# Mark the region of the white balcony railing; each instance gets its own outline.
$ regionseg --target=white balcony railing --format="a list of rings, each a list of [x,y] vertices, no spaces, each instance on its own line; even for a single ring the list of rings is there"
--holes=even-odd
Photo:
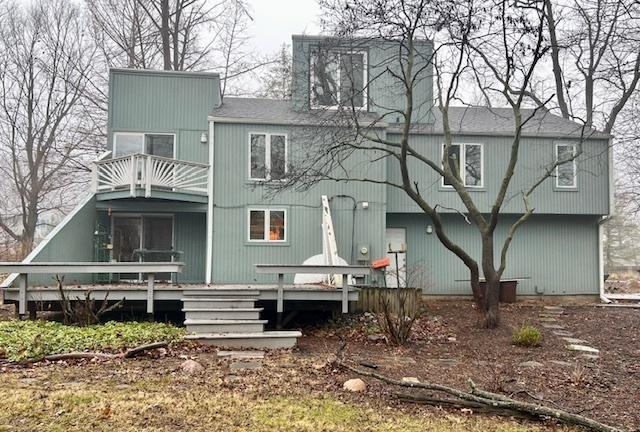
[[[143,154],[134,154],[117,158],[99,160],[95,162],[94,176],[93,183],[95,192],[101,192],[119,190],[129,190],[131,196],[136,196],[136,189],[145,189],[145,197],[151,197],[151,190],[167,190],[186,193],[207,194],[208,170],[208,165]]]

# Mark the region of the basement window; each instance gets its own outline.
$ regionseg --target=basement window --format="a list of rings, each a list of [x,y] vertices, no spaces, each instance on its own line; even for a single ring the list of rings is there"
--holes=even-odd
[[[249,179],[257,181],[284,180],[287,170],[287,134],[251,133],[249,137],[249,151],[250,155],[249,162]]]
[[[574,144],[556,144],[555,148],[556,152],[556,161],[560,163],[555,168],[556,186],[558,188],[565,189],[577,187],[577,177],[576,173],[577,171],[576,160],[574,159],[576,148]]]
[[[251,242],[286,242],[286,210],[282,209],[249,209],[249,219],[248,240]]]
[[[366,88],[367,72],[367,55],[363,52],[352,52],[317,49],[310,56],[310,73],[311,81],[310,90],[311,107],[318,107],[335,108],[342,106],[361,108],[366,106],[367,100]]]
[[[483,188],[483,171],[484,167],[483,158],[483,145],[472,143],[461,143],[459,144],[451,144],[446,158],[444,158],[453,173],[460,175],[464,185],[471,188]],[[448,187],[453,186],[443,177],[443,186]],[[443,145],[443,155],[447,150],[445,145]],[[460,173],[461,167],[464,167],[464,172]]]

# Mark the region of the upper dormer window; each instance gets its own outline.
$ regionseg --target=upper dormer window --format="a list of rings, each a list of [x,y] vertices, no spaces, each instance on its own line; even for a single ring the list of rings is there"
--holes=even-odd
[[[363,52],[354,52],[335,50],[317,49],[311,53],[310,62],[310,74],[311,78],[310,99],[311,107],[336,107],[342,105],[349,107],[352,103],[355,108],[366,107],[367,101],[366,87],[367,73],[367,55]]]

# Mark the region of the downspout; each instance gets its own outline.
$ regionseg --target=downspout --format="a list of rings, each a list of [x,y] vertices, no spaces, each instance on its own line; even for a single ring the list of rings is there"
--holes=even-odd
[[[205,280],[206,284],[212,284],[212,275],[213,269],[212,265],[213,253],[213,222],[214,200],[214,160],[215,153],[214,148],[214,120],[209,120],[209,146],[208,163],[209,163],[207,193],[208,198],[207,205],[207,220],[206,227],[207,231],[206,236],[206,273]]]
[[[599,296],[601,301],[605,303],[611,303],[612,301],[605,295],[604,266],[603,228],[603,224],[611,218],[614,214],[615,209],[614,194],[614,183],[613,178],[614,174],[613,165],[613,139],[611,136],[608,141],[608,152],[607,150],[608,159],[608,214],[601,217],[598,221],[598,247],[599,269]]]

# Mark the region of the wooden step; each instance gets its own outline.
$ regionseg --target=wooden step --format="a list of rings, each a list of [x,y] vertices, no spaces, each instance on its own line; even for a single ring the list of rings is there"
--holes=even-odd
[[[192,298],[186,297],[181,299],[184,309],[194,309],[239,308],[253,308],[257,299],[253,298],[236,298],[232,297],[218,298],[202,297]]]
[[[255,333],[264,331],[264,325],[269,321],[265,320],[250,319],[252,320],[234,319],[225,320],[223,319],[214,320],[204,319],[188,319],[183,322],[188,332],[197,334],[224,333]]]
[[[264,308],[182,308],[186,319],[207,319],[211,320],[216,319],[259,319],[260,315]]]
[[[282,348],[291,348],[295,346],[297,342],[297,338],[302,336],[302,333],[298,331],[267,331],[263,332],[241,333],[214,333],[191,335],[186,336],[185,339],[196,341],[203,344],[218,346],[222,347],[245,348],[277,349]]]

